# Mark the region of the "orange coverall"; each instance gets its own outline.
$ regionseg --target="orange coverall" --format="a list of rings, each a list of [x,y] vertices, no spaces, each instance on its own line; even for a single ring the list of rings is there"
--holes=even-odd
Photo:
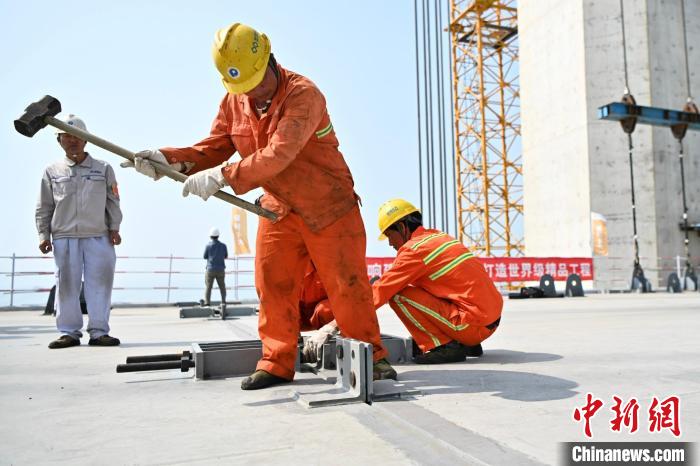
[[[366,278],[366,236],[354,189],[352,176],[339,149],[324,97],[312,81],[279,66],[278,88],[266,113],[259,117],[247,96],[227,94],[222,101],[208,137],[189,148],[160,148],[169,162],[193,162],[192,173],[221,164],[237,151],[242,159],[221,169],[236,194],[242,194],[259,187],[290,209],[290,214],[275,223],[260,217],[256,242],[255,281],[260,303],[259,332],[263,345],[263,356],[256,368],[287,379],[293,379],[299,326],[299,298],[304,274],[309,258],[313,261],[324,284],[338,325],[344,336],[372,343],[375,361],[387,355],[381,343],[376,315],[372,306],[372,293]]]
[[[407,242],[399,250],[391,268],[373,286],[374,305],[377,309],[388,302],[407,328],[418,346],[425,352],[454,340],[469,346],[477,345],[494,333],[501,315],[503,299],[482,265],[459,241],[440,231],[418,227]]]
[[[300,330],[304,331],[317,330],[334,320],[327,294],[325,289],[312,262],[309,262],[303,281],[301,294],[299,302],[300,316]]]

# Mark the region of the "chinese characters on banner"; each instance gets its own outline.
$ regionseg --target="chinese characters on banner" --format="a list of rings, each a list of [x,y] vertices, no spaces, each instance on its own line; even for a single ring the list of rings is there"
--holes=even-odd
[[[542,275],[549,274],[556,280],[566,280],[570,274],[575,273],[583,280],[593,280],[593,265],[592,258],[583,257],[579,258],[546,257],[542,258],[536,257],[476,257],[484,266],[491,279],[495,282],[509,282],[538,281]],[[380,276],[390,268],[394,258],[378,257],[367,257],[367,268],[369,277]]]
[[[593,265],[592,258],[534,257],[478,257],[477,259],[483,264],[492,281],[499,282],[538,281],[542,275],[549,274],[556,280],[566,280],[570,274],[578,274],[582,280],[593,280]]]
[[[653,396],[647,411],[648,431],[651,433],[660,432],[665,429],[670,431],[676,437],[680,437],[681,433],[680,426],[680,401],[678,396],[670,396],[662,401]],[[636,398],[632,398],[624,404],[620,397],[613,396],[614,405],[609,409],[614,413],[609,425],[612,432],[620,432],[624,429],[631,434],[636,432],[640,423],[639,414],[639,404]],[[574,421],[583,423],[584,434],[591,439],[592,435],[590,420],[597,414],[604,404],[603,400],[597,399],[589,392],[586,397],[586,402],[584,406],[578,407],[574,410],[573,417]]]
[[[376,276],[381,277],[391,266],[395,258],[387,257],[366,257],[367,268],[367,272],[369,279],[371,279]]]

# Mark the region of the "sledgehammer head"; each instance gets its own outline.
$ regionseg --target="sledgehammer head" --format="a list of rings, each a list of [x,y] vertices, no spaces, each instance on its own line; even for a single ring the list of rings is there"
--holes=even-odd
[[[49,116],[53,117],[61,111],[61,105],[59,100],[51,96],[47,95],[40,100],[31,104],[25,109],[25,113],[19,118],[14,121],[15,129],[24,136],[31,137],[48,124],[45,121],[45,117]]]

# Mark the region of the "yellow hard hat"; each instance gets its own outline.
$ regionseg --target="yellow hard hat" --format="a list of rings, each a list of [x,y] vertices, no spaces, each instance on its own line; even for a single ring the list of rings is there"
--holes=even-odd
[[[380,232],[379,240],[383,240],[387,239],[384,233],[388,227],[408,215],[415,212],[421,212],[414,205],[407,201],[402,199],[392,199],[381,205],[379,209],[378,221],[378,225]]]
[[[216,32],[212,53],[215,64],[222,77],[223,84],[229,93],[236,94],[242,94],[248,92],[260,84],[263,79],[270,56],[271,47],[270,42],[265,34],[261,34],[249,26],[238,23],[234,23],[228,27],[220,29]]]

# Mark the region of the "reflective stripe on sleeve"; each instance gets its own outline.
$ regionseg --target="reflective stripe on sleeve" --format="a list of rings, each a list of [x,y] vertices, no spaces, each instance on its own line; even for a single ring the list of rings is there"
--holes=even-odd
[[[333,129],[333,126],[331,122],[329,122],[328,126],[320,130],[315,132],[315,134],[319,139],[325,136],[330,133]]]
[[[473,257],[473,253],[468,252],[461,255],[440,269],[429,276],[430,280],[435,280],[440,277],[444,275],[453,269],[458,265],[468,259]]]
[[[426,265],[435,259],[443,252],[447,249],[454,245],[459,243],[459,240],[455,240],[444,243],[438,247],[427,256],[423,260]]]
[[[434,238],[441,236],[445,236],[447,234],[445,233],[441,232],[439,233],[435,233],[427,236],[413,245],[411,247],[412,250],[415,250],[420,246],[426,242]]]

